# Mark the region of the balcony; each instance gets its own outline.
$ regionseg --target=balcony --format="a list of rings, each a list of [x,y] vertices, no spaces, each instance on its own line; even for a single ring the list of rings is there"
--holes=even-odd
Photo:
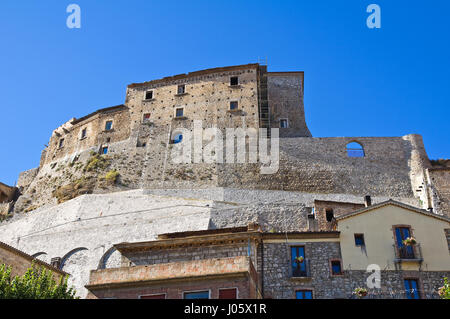
[[[294,268],[295,267],[291,266],[291,279],[295,280],[302,279],[307,279],[305,280],[311,279],[310,262],[310,260],[308,259],[304,259],[305,266],[303,267],[299,266]]]
[[[412,246],[406,246],[398,247],[398,246],[394,244],[393,247],[394,247],[395,255],[395,260],[396,262],[407,261],[411,261],[422,262],[423,260],[420,244],[416,244]]]
[[[92,270],[90,274],[90,282],[86,287],[91,290],[110,288],[121,286],[136,286],[144,284],[149,285],[153,283],[166,283],[170,281],[189,281],[203,279],[239,277],[250,277],[257,282],[257,273],[249,257],[245,256],[232,257],[212,259],[184,261],[161,264],[157,264],[128,267]]]

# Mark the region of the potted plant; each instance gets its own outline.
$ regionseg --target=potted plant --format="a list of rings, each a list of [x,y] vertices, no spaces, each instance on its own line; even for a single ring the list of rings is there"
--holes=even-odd
[[[403,244],[407,246],[412,246],[416,245],[417,242],[416,241],[414,237],[410,237],[406,238],[404,241],[403,239]]]
[[[368,292],[367,289],[359,287],[354,289],[353,294],[355,294],[358,298],[362,298],[366,296]]]
[[[295,262],[298,263],[303,263],[304,261],[304,257],[303,256],[299,256],[295,258]]]

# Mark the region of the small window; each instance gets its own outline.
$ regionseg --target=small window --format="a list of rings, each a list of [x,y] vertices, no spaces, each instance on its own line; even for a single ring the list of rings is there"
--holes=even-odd
[[[184,115],[184,109],[182,108],[176,108],[176,112],[175,116],[178,117],[183,117]]]
[[[355,246],[365,246],[364,237],[364,235],[362,234],[354,234],[355,242]]]
[[[358,246],[365,246],[364,235],[362,234],[354,234],[355,241],[355,245]]]
[[[333,219],[334,218],[334,214],[333,209],[327,209],[326,212],[326,218],[327,222],[331,222]]]
[[[185,92],[185,86],[184,84],[182,85],[178,85],[177,92],[177,94],[184,94]]]
[[[62,139],[60,139],[59,144],[59,148],[62,148],[64,145],[64,138]]]
[[[108,131],[112,129],[112,127],[113,121],[107,121],[105,125],[105,130]]]
[[[233,86],[237,86],[239,84],[238,77],[231,77],[230,80],[230,85]]]
[[[356,142],[352,142],[348,144],[347,145],[347,153],[348,157],[364,157],[365,155],[365,153],[362,145]]]
[[[237,299],[237,288],[230,288],[228,289],[219,289],[219,299]]]
[[[183,296],[185,300],[186,299],[209,299],[209,291],[199,291],[197,292],[184,292]]]
[[[146,91],[145,95],[145,99],[148,100],[154,99],[153,98],[153,91],[149,90],[151,91]]]
[[[85,127],[83,130],[82,128],[81,135],[81,139],[85,138],[87,135],[87,130]]]
[[[331,267],[332,275],[342,275],[341,263],[340,260],[334,260],[332,261],[331,262]]]
[[[288,128],[288,120],[286,119],[280,119],[280,128]]]
[[[150,113],[147,113],[143,114],[143,122],[147,122],[150,121]]]
[[[108,147],[103,147],[102,150],[102,154],[107,154],[108,152]]]
[[[237,110],[238,108],[238,102],[236,101],[231,101],[230,104],[230,110]]]
[[[296,299],[312,299],[312,291],[310,290],[300,290],[296,291]]]
[[[408,299],[420,299],[420,296],[418,288],[418,281],[415,279],[405,279],[404,282],[405,287],[406,295]]]

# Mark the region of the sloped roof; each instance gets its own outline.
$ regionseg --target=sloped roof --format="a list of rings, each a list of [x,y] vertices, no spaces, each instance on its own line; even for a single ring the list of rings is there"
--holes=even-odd
[[[9,245],[5,243],[0,241],[0,249],[1,249],[7,250],[14,254],[19,256],[29,261],[30,262],[34,262],[52,271],[60,274],[64,276],[69,274],[66,272],[62,270],[57,268],[52,265],[38,259],[24,252]]]
[[[430,217],[439,219],[450,223],[450,218],[432,213],[422,209],[409,205],[391,199],[386,201],[357,210],[356,211],[344,214],[335,218],[338,222],[341,220],[359,215],[382,207],[392,205],[390,206],[395,206],[409,210]]]

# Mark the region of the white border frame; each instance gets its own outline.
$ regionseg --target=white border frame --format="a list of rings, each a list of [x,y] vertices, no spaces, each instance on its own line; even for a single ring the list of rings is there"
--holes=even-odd
[[[149,90],[145,90],[144,95],[144,99],[142,100],[146,101],[149,101],[154,99],[155,98],[155,94],[154,89],[147,89]],[[150,91],[152,92],[152,97],[151,99],[147,99],[146,96],[147,96],[147,92],[151,92]]]
[[[289,122],[288,118],[279,118],[279,123],[280,129],[283,128],[281,129],[285,129],[289,128]],[[281,122],[282,120],[286,120],[287,126],[287,127],[282,128],[281,126]]]
[[[174,109],[174,118],[180,118],[185,117],[185,107],[183,106],[176,106]],[[183,109],[183,114],[182,116],[178,116],[176,115],[177,111],[177,109]]]

